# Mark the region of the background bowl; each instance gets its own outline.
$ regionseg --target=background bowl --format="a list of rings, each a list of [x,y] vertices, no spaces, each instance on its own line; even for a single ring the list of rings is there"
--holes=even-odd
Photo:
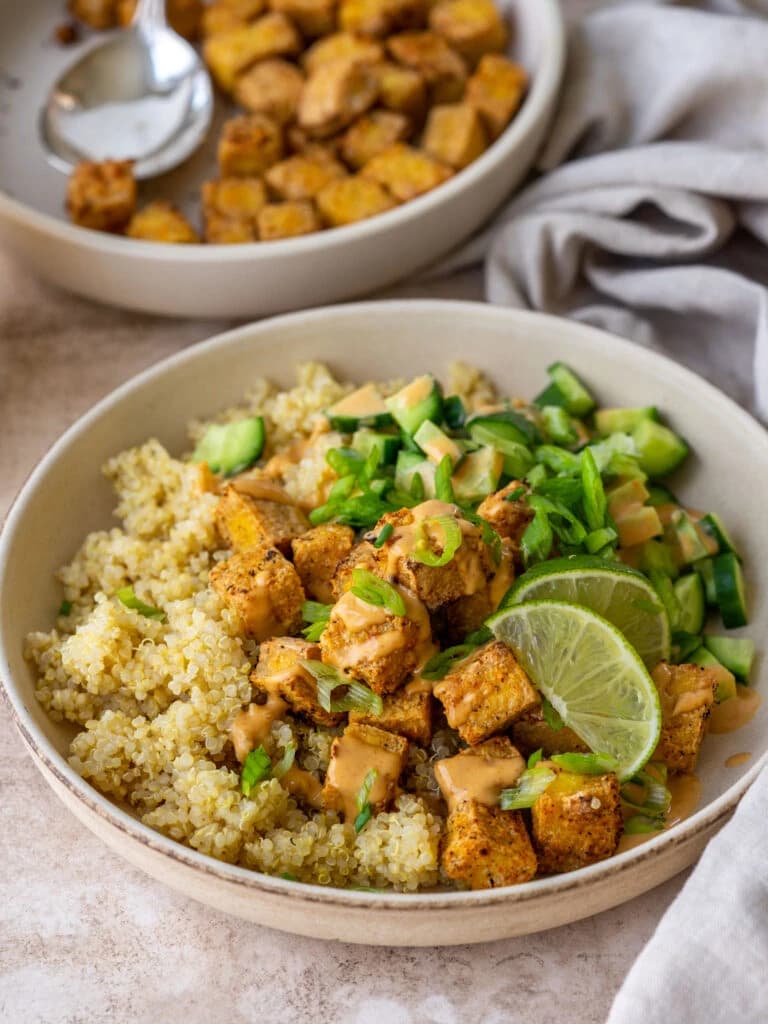
[[[381,288],[422,268],[473,233],[518,185],[533,163],[554,109],[564,63],[565,45],[562,15],[557,0],[512,0],[508,5],[518,29],[510,52],[531,72],[531,88],[514,121],[495,144],[468,168],[439,188],[388,213],[351,226],[286,241],[209,247],[147,243],[83,229],[67,223],[64,211],[65,177],[48,163],[37,135],[37,119],[49,86],[78,51],[53,42],[53,30],[65,18],[65,0],[26,0],[22,19],[13,0],[0,1],[0,137],[13,141],[0,146],[0,240],[36,271],[62,287],[101,302],[174,316],[244,318],[333,302]],[[142,194],[174,197],[191,212],[198,209],[200,182],[215,175],[215,125],[208,145],[181,168],[159,179]]]
[[[38,766],[61,799],[91,829],[128,860],[191,897],[251,920],[302,934],[365,943],[423,945],[477,942],[548,928],[604,910],[659,884],[695,860],[709,837],[725,821],[766,757],[768,746],[768,701],[749,725],[736,733],[708,737],[700,763],[702,806],[693,817],[636,849],[577,872],[494,891],[406,895],[366,893],[298,885],[213,861],[146,828],[93,789],[68,766],[65,756],[72,729],[49,720],[34,698],[34,677],[21,652],[27,631],[50,628],[61,597],[52,573],[73,555],[87,531],[110,526],[113,495],[99,468],[110,455],[155,436],[174,453],[186,448],[184,423],[238,401],[252,378],[264,374],[286,387],[293,382],[295,363],[320,358],[349,380],[412,375],[430,370],[440,373],[449,360],[468,355],[507,392],[530,397],[543,386],[546,365],[561,358],[574,367],[605,405],[657,405],[694,448],[690,464],[674,481],[675,491],[695,506],[720,512],[746,555],[751,613],[750,634],[759,639],[768,635],[768,539],[761,520],[768,503],[768,435],[745,413],[703,380],[665,358],[599,331],[569,321],[478,304],[420,301],[360,304],[296,314],[235,330],[177,355],[134,379],[94,408],[62,437],[33,473],[11,511],[0,544],[0,667],[17,725]],[[753,753],[749,763],[726,769],[725,758],[744,750]],[[765,656],[759,656],[754,686],[767,687]]]

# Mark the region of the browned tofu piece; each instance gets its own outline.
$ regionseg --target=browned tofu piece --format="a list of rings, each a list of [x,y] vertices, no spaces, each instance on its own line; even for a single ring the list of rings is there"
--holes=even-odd
[[[75,167],[68,181],[66,206],[70,218],[75,224],[95,230],[117,232],[123,231],[133,215],[136,206],[137,192],[131,161],[107,161],[98,162],[81,162]]]
[[[672,773],[689,773],[694,771],[717,686],[717,680],[711,670],[692,664],[683,664],[675,666],[662,662],[654,669],[652,676],[659,692],[662,710],[662,727],[659,743],[653,756],[654,760],[662,760]]]
[[[427,19],[427,0],[341,0],[339,11],[339,25],[342,30],[372,37],[384,37],[395,32],[423,28]]]
[[[448,645],[460,643],[468,633],[480,628],[488,617],[497,609],[502,599],[515,580],[514,558],[515,552],[509,540],[502,540],[500,561],[493,576],[487,586],[473,594],[461,597],[442,606],[439,611],[439,623],[441,636]]]
[[[205,38],[243,26],[256,19],[264,11],[265,5],[264,0],[213,0],[213,2],[205,5],[202,13],[201,33]]]
[[[387,48],[394,60],[403,65],[414,69],[422,75],[428,86],[432,103],[451,103],[460,100],[464,93],[467,77],[467,68],[463,58],[452,49],[441,36],[429,31],[423,32],[403,33],[390,37],[387,41]]]
[[[382,185],[400,202],[406,202],[433,189],[453,175],[451,168],[420,151],[403,143],[395,143],[382,151],[370,160],[361,170],[361,175]]]
[[[224,487],[215,512],[215,523],[224,543],[233,551],[246,551],[266,544],[277,548],[284,554],[290,554],[292,540],[309,530],[309,522],[303,511],[296,506],[257,499],[242,493],[231,484]]]
[[[383,698],[383,712],[379,717],[359,712],[350,712],[348,720],[352,723],[361,723],[375,726],[405,737],[426,747],[432,740],[434,703],[431,692],[431,684],[424,685],[420,679],[407,684],[398,691]]]
[[[546,757],[556,754],[576,752],[577,753],[590,753],[590,748],[567,725],[555,730],[547,724],[540,707],[535,707],[523,715],[512,725],[512,736],[515,743],[526,756],[540,749]]]
[[[308,157],[329,160],[338,160],[338,139],[326,139],[321,141],[312,137],[295,123],[287,127],[285,135],[288,148],[291,153]]]
[[[295,155],[275,165],[266,172],[265,180],[271,191],[276,197],[286,200],[299,200],[314,199],[321,190],[330,182],[346,176],[347,172],[342,164],[324,155],[310,156]]]
[[[424,150],[436,159],[456,170],[462,169],[479,157],[486,150],[488,143],[486,133],[482,120],[476,109],[466,104],[448,104],[434,107],[429,113],[422,142]]]
[[[320,215],[325,224],[330,227],[337,227],[356,222],[377,215],[393,208],[396,204],[387,191],[377,183],[356,175],[334,181],[318,193],[316,201]]]
[[[302,54],[301,62],[307,74],[312,74],[323,64],[340,59],[348,59],[371,66],[383,61],[384,53],[383,47],[377,41],[357,36],[352,33],[338,32],[320,39]]]
[[[226,92],[231,93],[239,75],[258,62],[273,57],[299,54],[302,47],[301,36],[291,21],[281,13],[269,13],[250,23],[217,33],[206,40],[203,51],[205,61],[218,85]]]
[[[305,716],[318,725],[333,727],[343,720],[344,714],[325,711],[318,702],[316,680],[302,665],[300,661],[320,661],[320,647],[299,638],[277,637],[265,641],[260,645],[258,662],[250,677],[251,682],[256,690],[260,689],[279,696],[288,703],[292,711]]]
[[[258,240],[258,214],[267,201],[266,190],[260,178],[239,178],[235,177],[206,182],[203,186],[202,197],[206,241],[210,243],[229,244]]]
[[[104,30],[115,26],[117,22],[117,7],[116,0],[69,0],[68,8],[71,14],[95,30]]]
[[[265,544],[233,555],[225,561],[217,564],[211,571],[209,579],[210,585],[219,595],[227,606],[238,616],[243,632],[261,642],[271,637],[285,635],[298,631],[302,621],[302,605],[305,597],[300,580],[292,564],[276,549]]]
[[[308,38],[313,38],[327,35],[333,32],[336,26],[336,16],[337,0],[269,0],[269,5],[272,10],[280,12],[287,16],[296,24],[303,35]]]
[[[486,889],[523,883],[533,879],[537,871],[537,861],[521,811],[503,811],[497,807],[489,807],[475,800],[462,802],[448,817],[441,850],[441,867],[448,877],[473,889]]]
[[[332,583],[339,563],[349,555],[354,545],[354,531],[349,527],[341,524],[325,523],[311,529],[292,540],[293,561],[308,597],[325,604],[332,604],[335,599]]]
[[[520,481],[513,480],[502,489],[486,497],[478,507],[477,511],[501,537],[512,542],[517,558],[523,533],[533,518],[534,512],[527,504],[522,496],[514,501],[507,501],[506,497],[523,486]]]
[[[619,783],[615,774],[587,775],[560,771],[556,778],[537,799],[532,808],[532,835],[541,874],[551,874],[574,870],[610,857],[615,854],[623,829]]]
[[[507,728],[519,717],[539,704],[540,699],[537,691],[509,648],[499,640],[485,645],[455,666],[451,672],[434,685],[434,693],[443,705],[449,725],[456,730],[466,743],[475,744]]]
[[[202,0],[166,0],[166,17],[171,28],[185,38],[193,41],[197,39],[200,33],[203,10]],[[122,26],[128,26],[134,17],[137,5],[137,0],[118,0],[117,9],[117,21]]]
[[[341,154],[346,163],[356,169],[360,169],[372,158],[392,144],[407,139],[411,132],[411,122],[403,115],[392,111],[382,110],[372,110],[350,126],[341,140]]]
[[[132,217],[126,229],[126,236],[136,239],[158,242],[183,244],[196,243],[200,241],[196,231],[186,218],[172,203],[165,201],[155,201],[147,205]]]
[[[440,35],[473,66],[483,55],[504,50],[508,39],[508,31],[500,12],[492,0],[442,0],[431,9],[429,17],[429,25],[432,30]]]
[[[322,226],[313,203],[308,200],[267,204],[260,212],[258,218],[259,237],[262,242],[301,236],[320,231]]]
[[[384,108],[406,116],[414,123],[420,123],[424,116],[427,104],[427,92],[424,78],[418,71],[384,60],[373,69],[378,81],[379,89],[378,103]]]
[[[476,70],[467,83],[465,101],[477,109],[483,118],[491,139],[495,139],[503,132],[520,105],[527,87],[528,79],[527,73],[521,66],[510,61],[505,56],[490,54],[482,58]]]
[[[304,84],[304,76],[297,66],[279,58],[276,58],[260,62],[238,77],[235,86],[235,100],[248,111],[266,115],[279,124],[284,125],[296,119],[299,101]]]
[[[205,241],[209,244],[238,244],[249,243],[258,241],[258,224],[244,218],[226,218],[216,214],[212,214],[205,219]]]
[[[355,568],[362,568],[372,572],[376,572],[378,563],[377,553],[372,544],[364,540],[353,547],[349,554],[339,562],[333,577],[332,584],[333,597],[337,600],[347,591],[352,584],[352,574]]]
[[[408,741],[402,737],[375,727],[361,724],[350,724],[341,736],[334,739],[323,792],[323,804],[326,809],[338,811],[346,822],[353,822],[359,813],[358,795],[368,773],[373,770],[375,774],[368,798],[373,814],[387,810],[397,792],[399,778],[405,767],[408,751]]]
[[[262,114],[250,114],[232,118],[225,123],[218,145],[218,160],[221,177],[256,177],[283,157],[283,140],[281,127],[272,119]]]
[[[335,134],[357,119],[375,103],[378,90],[377,80],[369,67],[350,58],[342,58],[335,61],[326,62],[310,73],[300,99],[298,111],[298,124],[311,135],[319,138]]]
[[[396,691],[433,650],[429,617],[423,604],[411,593],[401,588],[397,588],[405,603],[406,615],[401,617],[383,607],[371,605],[357,597],[351,590],[346,592],[333,607],[328,623],[320,639],[323,661],[364,682],[377,693],[382,694]]]

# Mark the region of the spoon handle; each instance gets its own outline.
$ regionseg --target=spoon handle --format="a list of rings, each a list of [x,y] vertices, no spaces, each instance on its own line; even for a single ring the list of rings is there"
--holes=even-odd
[[[136,10],[132,21],[132,25],[139,28],[152,29],[161,28],[167,25],[165,11],[165,0],[138,0]]]

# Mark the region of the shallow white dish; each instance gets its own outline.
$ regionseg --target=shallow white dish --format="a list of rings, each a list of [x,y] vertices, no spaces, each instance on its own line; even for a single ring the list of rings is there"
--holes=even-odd
[[[78,51],[53,43],[53,29],[64,17],[64,0],[27,0],[21,19],[12,0],[0,0],[0,137],[6,140],[0,148],[0,240],[38,273],[66,289],[105,303],[174,316],[244,318],[329,303],[382,288],[425,266],[473,233],[518,185],[532,165],[555,107],[564,62],[565,48],[563,20],[557,0],[509,0],[517,31],[511,53],[530,71],[531,87],[518,115],[499,140],[471,166],[434,191],[381,216],[343,228],[285,241],[218,246],[191,246],[148,243],[82,229],[67,223],[63,207],[66,178],[47,162],[37,135],[37,118],[48,88]],[[199,183],[215,175],[214,140],[218,132],[214,124],[209,145],[175,171],[159,179],[142,194],[173,197],[193,214],[199,204]]]
[[[264,374],[287,386],[294,380],[294,363],[313,358],[326,360],[338,374],[356,380],[442,370],[450,359],[469,358],[511,393],[530,397],[543,386],[546,365],[559,357],[575,367],[604,404],[658,405],[696,452],[687,471],[674,480],[675,491],[694,505],[720,511],[746,554],[751,616],[749,632],[760,644],[768,632],[768,542],[762,521],[768,502],[768,434],[726,397],[692,373],[652,352],[574,322],[477,304],[420,301],[359,304],[295,314],[239,329],[188,350],[142,374],[105,399],[61,438],[33,473],[11,511],[0,542],[0,670],[17,725],[39,768],[66,805],[92,830],[129,861],[192,897],[234,914],[281,929],[330,939],[379,944],[422,945],[476,942],[545,929],[598,912],[654,887],[697,859],[707,840],[725,821],[768,755],[768,701],[749,725],[736,733],[708,737],[701,760],[702,805],[693,817],[635,850],[577,872],[494,891],[408,895],[364,893],[291,883],[215,862],[148,829],[104,798],[69,767],[64,757],[72,730],[50,722],[34,698],[34,678],[22,655],[23,638],[29,630],[49,628],[61,597],[52,573],[76,551],[86,532],[111,524],[112,494],[98,469],[110,455],[154,435],[174,453],[185,448],[185,422],[236,402],[252,378]],[[753,685],[764,692],[768,685],[765,656],[760,655]],[[752,760],[736,768],[723,767],[727,756],[751,750]]]

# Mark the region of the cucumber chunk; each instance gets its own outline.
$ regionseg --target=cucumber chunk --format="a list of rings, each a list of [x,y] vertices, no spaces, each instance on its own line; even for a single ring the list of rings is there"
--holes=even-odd
[[[661,572],[673,579],[677,579],[679,572],[672,550],[664,541],[651,539],[644,543],[641,553],[640,568],[647,573],[653,570]]]
[[[365,457],[369,456],[374,449],[378,452],[379,464],[391,464],[395,462],[400,448],[400,438],[395,435],[380,433],[367,429],[363,429],[355,432],[352,439],[352,448]]]
[[[701,523],[702,528],[717,542],[720,553],[731,552],[739,557],[737,549],[720,517],[714,513],[709,513],[702,518]]]
[[[680,606],[676,629],[687,633],[696,634],[700,633],[704,625],[706,610],[704,588],[701,578],[697,573],[693,572],[678,579],[674,586],[674,591]]]
[[[741,681],[748,682],[749,676],[755,656],[755,644],[751,639],[714,636],[704,636],[704,645],[712,655]]]
[[[693,568],[701,577],[705,590],[706,603],[711,607],[717,607],[717,599],[715,586],[713,562],[713,558],[706,558],[694,563]]]
[[[482,499],[497,489],[504,465],[504,456],[493,448],[483,447],[474,452],[467,454],[452,476],[452,484],[457,503],[470,504]]]
[[[454,466],[459,462],[463,453],[455,441],[449,437],[437,426],[431,420],[425,420],[412,437],[415,442],[433,463],[438,464],[447,454]]]
[[[436,423],[442,422],[442,392],[439,384],[432,375],[427,374],[416,378],[395,394],[385,400],[385,406],[403,430],[413,436],[426,419]]]
[[[578,434],[567,411],[563,407],[554,406],[544,406],[541,410],[541,416],[544,429],[552,443],[566,446],[574,445],[578,439]]]
[[[737,628],[747,624],[748,619],[744,584],[742,571],[738,560],[733,553],[729,552],[717,556],[713,560],[713,568],[716,598],[723,622],[726,628]]]
[[[193,462],[206,462],[212,472],[230,476],[243,471],[259,458],[263,450],[266,434],[263,417],[252,417],[225,424],[212,424],[201,439],[191,457]]]
[[[690,656],[690,663],[713,670],[717,680],[717,688],[715,694],[715,702],[720,703],[737,696],[735,675],[715,657],[706,647],[702,646]]]
[[[664,477],[680,465],[690,451],[687,445],[675,432],[649,418],[639,422],[631,434],[637,449],[640,468],[651,477]]]
[[[464,426],[467,418],[465,406],[461,398],[457,395],[450,395],[443,400],[443,419],[446,426],[452,430],[459,430]]]
[[[678,500],[669,489],[659,484],[652,484],[647,487],[648,493],[647,503],[655,507],[670,504],[679,505]]]
[[[475,417],[468,421],[467,425],[470,437],[482,444],[494,446],[499,440],[510,440],[526,446],[537,443],[541,440],[539,432],[534,424],[522,414],[511,409],[499,412]]]
[[[435,498],[435,474],[436,468],[435,464],[426,459],[421,452],[411,452],[402,450],[398,453],[395,471],[395,485],[397,489],[406,493],[411,493],[413,478],[417,475],[421,480],[425,498]]]
[[[367,384],[346,396],[325,411],[332,429],[345,433],[352,433],[363,427],[378,428],[392,424],[392,417],[386,407],[382,397],[374,384]]]
[[[583,417],[593,410],[596,404],[594,399],[583,383],[570,368],[560,362],[556,362],[548,367],[548,373],[552,382],[563,397],[563,402],[554,401],[545,403],[555,405],[562,404],[565,409],[574,416]],[[539,399],[543,396],[539,396],[535,404],[540,405]]]
[[[711,555],[713,551],[709,550],[691,518],[684,512],[677,513],[673,526],[675,536],[679,549],[681,562],[686,565],[696,562]]]
[[[655,406],[650,406],[639,408],[603,408],[596,411],[594,417],[595,429],[600,436],[607,436],[614,433],[632,433],[641,422],[645,420],[658,421],[659,415]]]

